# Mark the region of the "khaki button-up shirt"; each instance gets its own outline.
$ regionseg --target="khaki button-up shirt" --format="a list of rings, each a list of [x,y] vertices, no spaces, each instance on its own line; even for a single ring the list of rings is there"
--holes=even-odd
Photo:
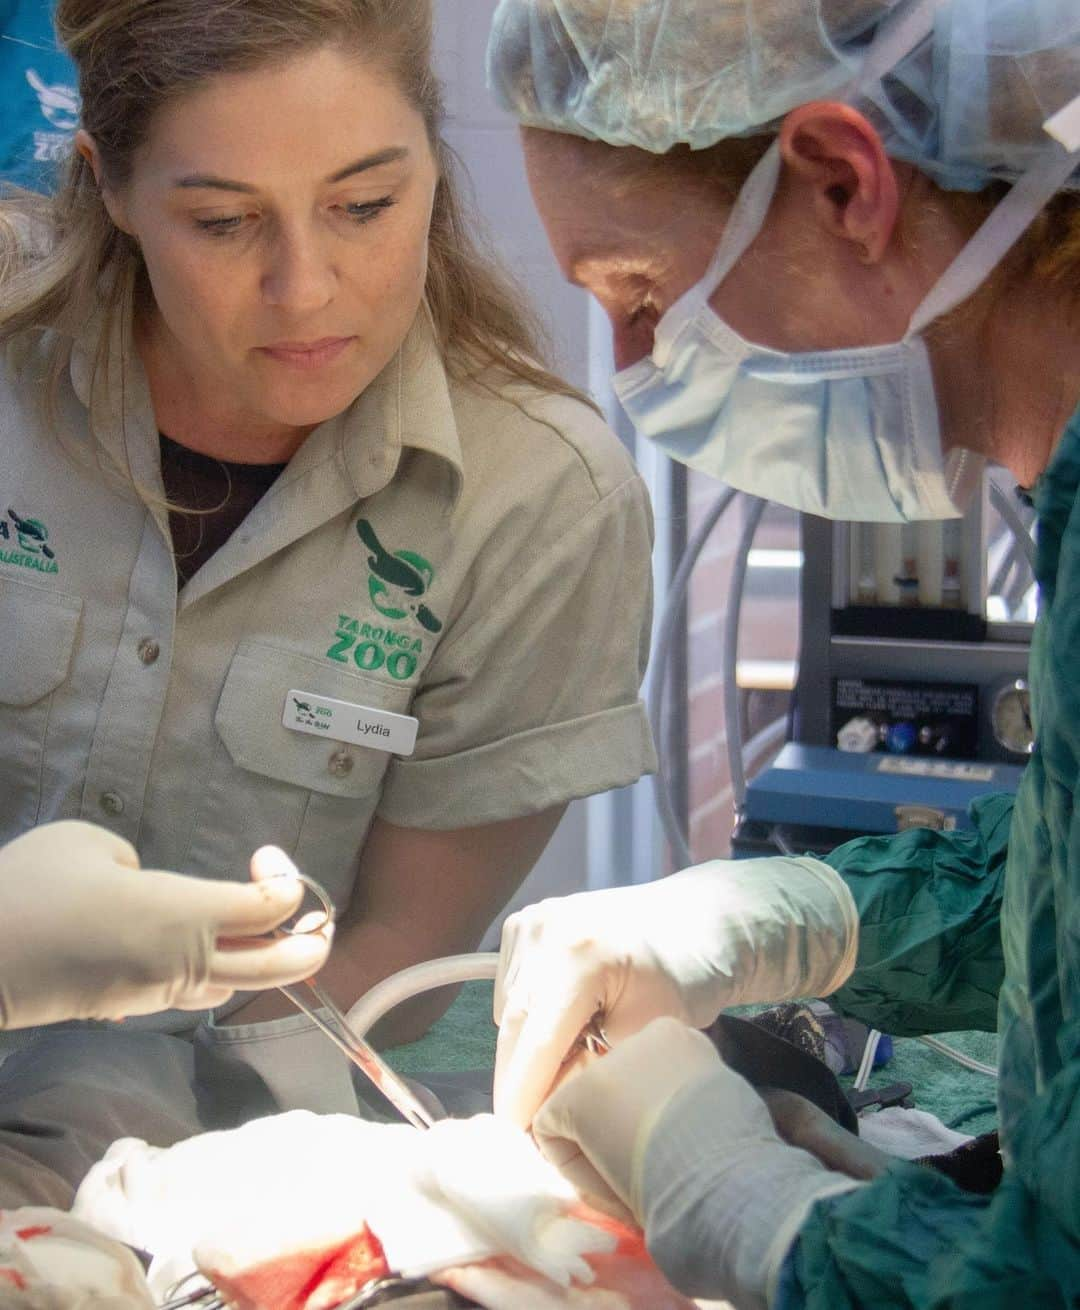
[[[620,444],[595,414],[575,400],[501,382],[495,390],[449,380],[423,313],[392,363],[347,411],[316,429],[238,530],[178,592],[159,468],[159,442],[147,384],[132,343],[130,300],[106,329],[96,320],[74,345],[52,427],[41,402],[44,386],[36,359],[0,370],[0,813],[4,840],[45,821],[76,816],[103,824],[134,842],[145,865],[218,878],[245,879],[252,850],[266,842],[279,843],[345,907],[373,814],[403,826],[446,830],[520,816],[631,782],[654,767],[653,746],[637,691],[647,654],[650,608],[650,516],[644,487]],[[418,719],[416,750],[407,756],[322,736],[315,697]]]

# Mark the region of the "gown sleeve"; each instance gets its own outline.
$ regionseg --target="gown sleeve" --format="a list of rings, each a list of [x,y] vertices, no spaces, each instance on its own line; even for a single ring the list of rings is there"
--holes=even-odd
[[[1059,1310],[1080,1305],[1080,1117],[1072,1109],[1080,1100],[1080,1053],[1074,1055],[1030,1102],[1017,1125],[1008,1168],[998,1189],[989,1197],[967,1193],[931,1168],[899,1162],[870,1185],[816,1205],[807,1219],[781,1273],[771,1310],[1014,1310],[1017,1306]]]
[[[969,812],[974,827],[952,832],[914,829],[892,836],[858,838],[836,849],[826,859],[850,888],[860,915],[860,942],[855,972],[830,1000],[839,1010],[887,1033],[902,1036],[962,1030],[995,1031],[998,996],[1004,973],[1000,918],[1013,799],[1011,795],[992,795],[974,801]]]

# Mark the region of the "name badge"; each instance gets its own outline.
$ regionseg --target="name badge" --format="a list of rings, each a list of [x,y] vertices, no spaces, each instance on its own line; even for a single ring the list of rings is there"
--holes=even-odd
[[[413,754],[418,730],[418,720],[414,717],[337,700],[301,690],[290,690],[286,698],[282,723],[288,729],[403,756]]]

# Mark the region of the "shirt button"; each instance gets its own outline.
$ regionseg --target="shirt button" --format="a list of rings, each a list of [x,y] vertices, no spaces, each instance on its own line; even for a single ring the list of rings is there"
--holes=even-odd
[[[137,649],[137,653],[140,660],[146,665],[150,665],[156,662],[160,654],[160,647],[159,643],[151,638],[143,638],[138,642]]]
[[[353,756],[348,751],[339,749],[334,752],[330,757],[328,766],[329,770],[334,776],[343,777],[350,773],[354,764]]]
[[[121,796],[114,792],[108,791],[101,794],[99,802],[102,810],[107,814],[115,816],[121,814],[124,809],[124,802]]]

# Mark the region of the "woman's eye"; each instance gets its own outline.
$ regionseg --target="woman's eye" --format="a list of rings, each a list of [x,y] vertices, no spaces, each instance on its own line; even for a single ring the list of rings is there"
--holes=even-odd
[[[199,231],[213,237],[225,237],[238,232],[253,215],[239,214],[207,218],[195,218],[195,224]],[[353,223],[359,225],[369,222],[396,203],[392,197],[386,196],[372,201],[352,203],[336,207]]]
[[[350,220],[358,224],[364,224],[377,217],[379,213],[393,206],[396,202],[391,196],[385,196],[373,201],[352,203],[343,206],[343,212],[348,216]]]
[[[195,222],[198,229],[212,236],[225,236],[235,231],[243,223],[245,215],[233,215],[208,219],[196,219]]]

